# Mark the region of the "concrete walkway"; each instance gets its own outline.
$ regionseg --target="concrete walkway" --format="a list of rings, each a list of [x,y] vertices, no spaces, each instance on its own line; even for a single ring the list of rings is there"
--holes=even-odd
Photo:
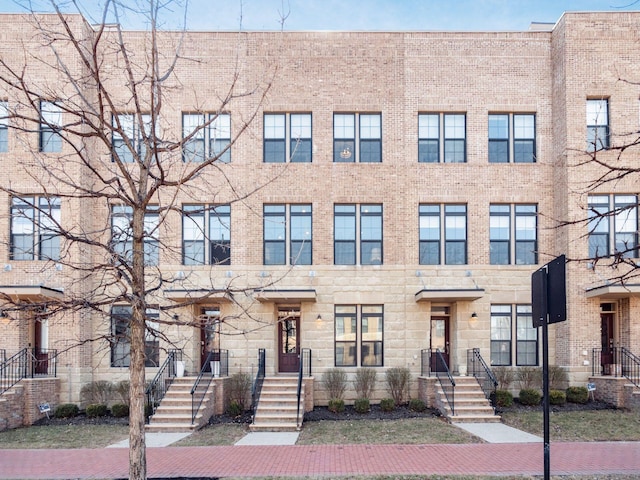
[[[480,438],[489,443],[530,443],[543,442],[543,438],[514,428],[501,423],[454,423],[453,425],[466,431]]]
[[[178,433],[172,432],[162,433],[158,432],[158,433],[152,432],[154,433],[145,433],[145,441],[147,447],[166,447],[190,435],[192,432],[182,432]],[[112,445],[105,448],[129,448],[129,440],[128,438]]]

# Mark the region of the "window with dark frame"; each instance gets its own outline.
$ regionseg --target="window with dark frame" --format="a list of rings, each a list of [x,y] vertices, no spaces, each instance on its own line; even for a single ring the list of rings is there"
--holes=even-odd
[[[335,305],[334,310],[335,333],[334,362],[336,367],[362,366],[371,367],[382,367],[384,363],[383,347],[384,323],[383,305]]]
[[[527,114],[501,113],[499,114],[489,114],[488,121],[488,158],[490,163],[536,163],[536,139],[535,114]]]
[[[60,233],[61,210],[60,197],[13,197],[11,205],[10,260],[52,260],[56,261],[60,259],[60,244],[61,240]]]
[[[438,163],[440,160],[440,114],[418,114],[418,161],[422,163]]]
[[[507,265],[511,263],[511,209],[510,205],[492,204],[490,207],[490,264],[495,265]]]
[[[600,258],[610,256],[613,252],[623,258],[638,258],[638,199],[637,195],[588,195],[588,232],[589,258]]]
[[[183,238],[183,265],[230,265],[230,237],[231,233],[230,222],[230,205],[202,205],[184,205],[182,218]]]
[[[444,151],[443,153],[444,163],[466,163],[466,114],[444,114],[443,118],[444,122]]]
[[[587,99],[586,104],[587,143],[587,151],[591,152],[603,150],[609,148],[610,144],[609,111],[608,99]]]
[[[334,265],[379,265],[383,263],[382,204],[335,204],[334,209]]]
[[[418,113],[418,163],[466,163],[466,113],[437,113]]]
[[[219,156],[216,161],[223,163],[229,163],[231,160],[231,149],[227,148],[231,142],[231,123],[230,114],[226,113],[183,113],[182,118],[183,138],[190,138],[184,141],[183,150],[183,161],[188,162],[201,162]]]
[[[466,205],[450,204],[444,205],[444,237],[445,249],[444,254],[445,264],[450,265],[461,265],[467,263],[467,229],[466,225],[467,219]]]
[[[111,367],[130,367],[130,326],[132,311],[132,307],[128,305],[115,305],[111,307]],[[159,367],[159,311],[156,309],[147,309],[145,323],[145,367]]]
[[[495,304],[491,306],[491,366],[537,366],[539,361],[538,329],[533,327],[532,316],[532,309],[530,304],[505,305]],[[512,346],[515,341],[515,360],[513,356],[514,352]],[[515,333],[513,330],[514,318],[515,311]]]
[[[312,265],[312,204],[264,204],[263,211],[264,265]]]
[[[265,113],[263,118],[264,142],[263,154],[265,163],[308,163],[312,162],[312,117],[310,113]]]
[[[0,101],[0,153],[4,153],[8,152],[8,130],[9,120],[8,101]]]
[[[513,205],[501,204],[490,204],[490,264],[495,265],[502,265],[515,264],[522,265],[527,264],[532,265],[537,263],[537,204],[517,204]]]
[[[537,246],[537,205],[533,204],[517,204],[514,206],[515,216],[515,264],[520,265],[534,265],[538,263]]]
[[[130,263],[133,255],[132,225],[133,211],[131,207],[122,205],[111,205],[111,247],[113,251],[118,257],[120,261]],[[145,265],[152,266],[157,266],[159,263],[159,241],[158,236],[159,214],[155,210],[151,209],[145,213],[144,220],[144,259]]]
[[[440,205],[419,205],[419,263],[422,265],[436,265],[440,264],[441,238],[441,228]]]
[[[112,121],[113,134],[112,138],[113,160],[119,159],[122,163],[131,163],[138,159],[143,160],[146,154],[146,146],[144,136],[151,134],[151,116],[147,114],[140,115],[140,120],[136,114],[118,114],[113,116]],[[142,120],[144,131],[139,123]]]
[[[380,113],[334,113],[334,163],[352,163],[356,162],[365,163],[382,163],[382,121]]]
[[[60,107],[56,102],[48,101],[40,101],[40,126],[39,151],[47,153],[57,153],[62,151],[62,139],[60,132],[62,125],[62,111]]]

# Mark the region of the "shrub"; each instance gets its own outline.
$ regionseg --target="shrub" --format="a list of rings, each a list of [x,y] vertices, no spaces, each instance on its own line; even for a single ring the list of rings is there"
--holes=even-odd
[[[226,386],[227,392],[227,398],[228,406],[235,402],[241,410],[240,414],[247,409],[247,402],[251,392],[252,382],[250,375],[246,373],[239,372],[234,374],[230,377]],[[231,416],[237,416],[236,414]]]
[[[511,368],[509,368],[502,366],[492,368],[492,371],[498,382],[498,387],[503,390],[507,390],[513,382],[515,377],[514,372]]]
[[[517,371],[516,378],[519,383],[521,389],[542,389],[542,369],[537,367],[520,367]]]
[[[130,416],[129,415],[129,408],[128,404],[120,403],[115,403],[111,408],[112,415],[117,418],[121,418]]]
[[[61,404],[61,405],[57,406],[54,412],[54,417],[59,418],[69,418],[77,416],[79,412],[79,407],[75,404],[70,403]]]
[[[564,391],[554,389],[549,391],[549,403],[553,405],[564,405],[566,402],[566,395]]]
[[[112,382],[102,380],[98,381],[94,381],[84,385],[81,389],[81,397],[82,401],[91,404],[107,404],[109,401],[114,390],[114,386]]]
[[[376,380],[377,373],[375,369],[369,368],[361,368],[356,371],[354,383],[354,387],[357,394],[358,398],[367,399],[371,398],[372,393],[374,389]]]
[[[427,409],[425,402],[422,400],[416,398],[409,400],[409,409],[416,412],[423,412]]]
[[[344,412],[345,408],[345,404],[343,399],[334,399],[336,398],[329,400],[328,407],[329,411],[333,412],[334,413],[340,413]]]
[[[564,390],[568,385],[568,375],[566,371],[563,367],[553,365],[549,367],[548,373],[549,377],[549,388],[553,390]]]
[[[571,403],[586,404],[588,401],[588,392],[587,387],[575,386],[573,387],[568,387],[566,390],[566,400]]]
[[[129,393],[130,382],[127,380],[123,380],[116,383],[113,389],[123,404],[129,405],[130,402]]]
[[[235,400],[231,400],[228,405],[227,408],[227,414],[231,417],[237,417],[241,415],[244,411],[243,407],[240,403]]]
[[[384,398],[386,399],[382,399],[380,403],[380,407],[383,412],[390,412],[394,410],[396,405],[393,399],[394,398]]]
[[[513,396],[510,391],[501,389],[497,389],[495,393],[495,397],[494,404],[497,407],[511,407],[513,404]]]
[[[347,380],[346,373],[342,370],[335,367],[324,372],[322,378],[322,382],[328,394],[330,400],[343,400],[347,384]]]
[[[108,415],[108,409],[106,404],[91,404],[86,407],[86,416],[90,418],[100,417]]]
[[[366,413],[370,411],[370,402],[368,398],[359,398],[355,400],[354,405],[354,409],[356,412],[361,414]]]
[[[542,398],[541,394],[537,390],[529,388],[525,388],[520,390],[519,395],[519,399],[520,403],[524,405],[535,406],[540,404]]]
[[[410,372],[408,368],[404,367],[394,367],[386,371],[386,376],[388,391],[397,406],[404,403],[404,399],[405,393],[409,385],[410,377]]]

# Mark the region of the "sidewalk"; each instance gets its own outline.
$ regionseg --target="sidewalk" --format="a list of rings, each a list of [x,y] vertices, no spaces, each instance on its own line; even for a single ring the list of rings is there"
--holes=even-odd
[[[537,443],[466,444],[450,445],[352,445],[179,447],[147,448],[149,478],[251,476],[323,476],[392,474],[437,475],[543,475],[543,444]],[[128,450],[123,448],[98,449],[28,450],[0,450],[0,479],[119,479],[128,477]],[[640,442],[582,442],[578,443],[552,443],[550,454],[552,475],[640,475]]]

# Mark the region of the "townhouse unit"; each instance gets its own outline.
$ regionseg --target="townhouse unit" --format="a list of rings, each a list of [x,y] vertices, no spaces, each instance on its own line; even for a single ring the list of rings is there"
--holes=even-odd
[[[165,87],[160,122],[163,135],[186,139],[179,154],[184,165],[224,151],[217,162],[192,181],[195,188],[170,200],[175,207],[162,216],[151,208],[145,219],[151,233],[145,240],[148,267],[170,279],[151,292],[147,340],[147,377],[152,379],[170,352],[179,351],[187,376],[199,372],[224,351],[224,374],[257,373],[263,357],[266,377],[298,373],[302,356],[311,375],[312,405],[329,401],[320,377],[330,368],[341,368],[352,378],[358,369],[369,366],[379,372],[374,401],[386,397],[383,373],[391,367],[408,367],[413,377],[409,395],[419,396],[417,377],[429,376],[436,351],[453,375],[467,375],[467,353],[476,350],[490,367],[522,368],[542,365],[540,332],[531,323],[531,274],[559,254],[567,255],[567,321],[550,326],[550,363],[565,368],[573,385],[597,381],[602,398],[622,402],[610,388],[622,381],[622,352],[640,354],[640,285],[619,278],[633,268],[632,261],[611,268],[612,258],[638,258],[638,183],[633,171],[607,183],[599,183],[607,164],[633,168],[638,152],[634,145],[622,152],[616,148],[635,141],[640,124],[640,12],[566,13],[554,24],[535,25],[525,32],[158,32],[160,56],[172,57],[179,38],[182,55]],[[51,126],[65,124],[64,97],[39,98],[42,128],[12,128],[12,118],[0,121],[0,152],[4,187],[30,193],[21,197],[1,193],[0,293],[8,312],[0,320],[0,348],[6,359],[26,349],[33,354],[44,377],[56,365],[54,402],[79,402],[81,386],[93,381],[127,379],[129,360],[126,332],[131,306],[121,302],[96,311],[78,309],[59,311],[28,307],[50,299],[51,305],[105,288],[99,268],[93,276],[70,265],[102,265],[102,254],[74,248],[37,218],[44,213],[65,226],[105,231],[115,251],[126,251],[131,212],[120,204],[69,195],[70,184],[88,185],[116,151],[126,163],[131,148],[144,148],[137,119],[115,61],[104,78],[122,110],[104,113],[125,126],[129,139],[113,136],[113,153],[89,137],[81,142],[95,157],[95,171],[73,163],[74,151]],[[69,92],[63,76],[50,76],[46,67],[58,61],[39,39],[30,16],[1,15],[1,60],[52,92]],[[145,59],[146,32],[124,31],[124,41],[138,62]],[[57,52],[78,79],[84,68],[72,48],[61,43]],[[80,16],[67,17],[75,33],[91,40],[96,30]],[[0,85],[0,110],[12,112],[16,101],[7,85]],[[47,168],[66,172],[69,185],[48,183]],[[356,398],[349,386],[347,402]],[[205,121],[210,126],[192,134]],[[8,300],[25,308],[9,308]]]

